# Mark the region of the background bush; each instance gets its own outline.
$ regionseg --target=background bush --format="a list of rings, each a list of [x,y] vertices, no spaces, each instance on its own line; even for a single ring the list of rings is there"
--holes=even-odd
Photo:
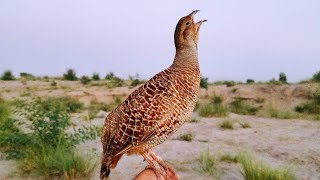
[[[76,75],[76,72],[72,69],[67,69],[66,73],[64,75],[63,73],[63,78],[64,80],[75,81],[78,79]]]
[[[8,70],[4,72],[1,76],[1,80],[7,81],[14,80],[16,79],[10,70]]]

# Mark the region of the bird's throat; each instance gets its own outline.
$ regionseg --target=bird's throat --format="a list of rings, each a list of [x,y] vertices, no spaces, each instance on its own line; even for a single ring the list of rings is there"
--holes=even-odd
[[[198,50],[195,48],[185,48],[181,49],[178,49],[177,48],[176,53],[172,66],[177,67],[182,67],[195,68],[199,68],[198,57]]]

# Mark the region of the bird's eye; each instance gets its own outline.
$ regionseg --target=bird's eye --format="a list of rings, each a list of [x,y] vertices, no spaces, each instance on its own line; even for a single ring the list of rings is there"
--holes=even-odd
[[[186,26],[190,26],[192,24],[189,22],[190,21],[186,22]]]

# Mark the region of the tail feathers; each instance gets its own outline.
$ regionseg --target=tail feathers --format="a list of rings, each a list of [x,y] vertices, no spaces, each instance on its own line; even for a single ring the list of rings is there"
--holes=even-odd
[[[103,180],[107,180],[110,174],[110,165],[109,165],[102,163],[100,173],[100,179]]]

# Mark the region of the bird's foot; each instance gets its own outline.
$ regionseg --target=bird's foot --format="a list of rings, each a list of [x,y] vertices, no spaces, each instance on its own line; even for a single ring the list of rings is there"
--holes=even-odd
[[[163,160],[152,151],[151,152],[150,154],[152,158],[156,160],[163,169],[167,172],[171,172],[173,174],[173,178],[174,180],[178,180],[179,178],[179,177],[173,167],[169,164]]]
[[[150,149],[148,152],[143,154],[143,155],[145,159],[149,164],[146,168],[146,169],[149,168],[153,169],[156,175],[158,180],[160,180],[162,175],[166,180],[178,180],[179,178],[174,169],[169,165],[165,162],[153,152]]]

